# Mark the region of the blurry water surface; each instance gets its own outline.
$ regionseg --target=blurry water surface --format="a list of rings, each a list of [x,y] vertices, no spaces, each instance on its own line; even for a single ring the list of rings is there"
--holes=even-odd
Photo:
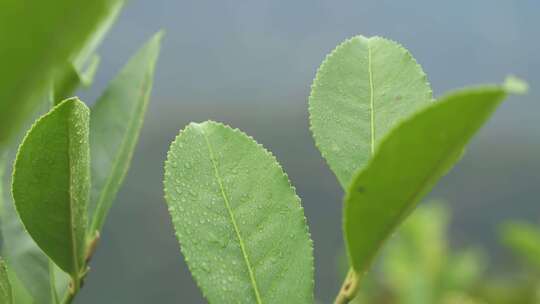
[[[345,1],[317,0],[231,1],[131,0],[101,48],[102,61],[94,89],[79,93],[86,100],[93,100],[136,49],[153,33],[163,27],[167,31],[157,72],[153,96],[131,170],[108,219],[100,246],[78,303],[205,303],[183,261],[163,199],[162,187],[163,163],[168,146],[179,130],[191,121],[219,120],[244,130],[273,152],[288,173],[302,200],[315,244],[316,279],[316,297],[323,302],[330,302],[340,284],[335,262],[343,247],[340,229],[342,191],[313,144],[308,128],[307,99],[311,82],[320,61],[342,40],[357,34],[384,36],[400,42],[411,51],[428,75],[436,97],[448,90],[471,84],[502,81],[507,74],[513,73],[529,81],[531,89],[527,96],[510,98],[474,140],[461,163],[445,178],[430,196],[447,200],[454,211],[452,231],[455,246],[478,243],[489,249],[489,253],[498,263],[493,268],[506,269],[510,258],[497,243],[496,224],[506,218],[539,219],[538,188],[540,184],[540,39],[540,2],[533,0],[497,1]]]

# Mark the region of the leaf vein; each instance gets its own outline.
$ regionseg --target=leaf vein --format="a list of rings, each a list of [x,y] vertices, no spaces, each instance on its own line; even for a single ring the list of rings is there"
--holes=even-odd
[[[218,183],[220,190],[222,196],[236,235],[238,239],[241,251],[249,273],[250,281],[254,291],[256,299],[258,304],[262,304],[260,293],[255,279],[254,272],[251,265],[245,246],[243,239],[241,235],[227,196],[219,172],[212,147],[208,138],[204,130],[201,129],[201,132],[205,140],[209,153],[210,159],[212,163],[214,171],[214,175]]]
[[[370,113],[371,141],[371,155],[373,155],[375,150],[375,122],[374,95],[374,85],[373,81],[372,62],[372,54],[370,45],[368,39],[367,43],[368,55],[368,72],[369,76],[370,96]]]

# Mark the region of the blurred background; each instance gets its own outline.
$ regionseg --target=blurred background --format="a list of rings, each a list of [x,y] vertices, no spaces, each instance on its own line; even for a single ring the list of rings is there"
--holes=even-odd
[[[449,90],[472,84],[500,82],[511,73],[527,80],[531,88],[528,95],[510,98],[474,140],[463,159],[428,197],[446,200],[445,207],[453,213],[449,225],[449,242],[453,248],[482,247],[484,253],[480,259],[489,272],[505,273],[517,267],[514,259],[499,243],[498,224],[507,219],[521,219],[536,223],[540,218],[539,194],[540,176],[540,2],[532,0],[498,1],[487,0],[467,1],[346,1],[316,0],[232,1],[130,0],[101,47],[102,62],[92,90],[78,92],[84,100],[95,100],[108,82],[146,39],[161,28],[167,31],[157,69],[153,93],[141,138],[129,173],[110,214],[90,274],[76,303],[205,303],[181,256],[164,200],[162,190],[163,164],[168,146],[179,130],[191,121],[218,120],[242,129],[274,153],[285,169],[302,199],[315,247],[316,279],[316,298],[322,303],[331,302],[341,283],[340,262],[343,250],[340,221],[342,190],[315,147],[308,128],[307,100],[312,80],[321,61],[341,41],[354,35],[380,35],[399,42],[409,49],[426,72],[436,97]]]

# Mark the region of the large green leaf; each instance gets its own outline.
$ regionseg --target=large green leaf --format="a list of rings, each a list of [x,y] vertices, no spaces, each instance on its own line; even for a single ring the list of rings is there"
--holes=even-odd
[[[406,120],[398,126],[382,141],[373,158],[364,170],[360,170],[349,187],[345,200],[344,215],[344,230],[350,263],[358,276],[366,271],[380,247],[402,221],[414,208],[423,195],[430,191],[439,178],[459,159],[466,144],[487,120],[506,96],[506,90],[501,87],[494,86],[475,89],[463,90],[447,96]]]
[[[89,175],[89,145],[88,141],[89,119],[89,110],[82,102],[75,98],[62,102],[37,121],[27,134],[20,146],[14,166],[12,192],[16,207],[24,226],[40,248],[62,269],[73,277],[79,278],[84,268],[86,241],[86,216],[90,182]]]
[[[214,303],[313,303],[313,266],[312,245],[300,201],[286,176],[274,157],[244,133],[214,122],[206,122],[201,124],[189,124],[171,145],[165,167],[165,196],[182,251],[192,273],[209,302]]]
[[[54,79],[62,77],[62,68],[69,60],[74,60],[99,38],[99,32],[95,33],[96,27],[103,22],[107,22],[112,14],[117,11],[123,2],[122,0],[58,0],[44,1],[22,0],[3,0],[0,5],[0,65],[3,71],[9,71],[0,74],[0,145],[4,144],[14,132],[22,123],[47,93]]]
[[[508,222],[503,225],[502,230],[502,238],[505,245],[512,249],[515,254],[531,265],[535,266],[540,272],[540,227],[524,222]]]
[[[114,5],[97,25],[88,40],[84,45],[81,51],[73,58],[69,58],[64,65],[60,73],[54,81],[53,86],[53,91],[54,105],[60,102],[64,99],[70,97],[79,86],[88,87],[92,84],[94,76],[100,63],[100,57],[95,52],[105,35],[111,27],[118,16],[125,0],[118,0]]]
[[[432,99],[432,93],[425,74],[410,53],[400,45],[395,42],[378,37],[367,38],[362,36],[356,36],[338,46],[325,60],[320,67],[315,78],[309,100],[310,125],[317,146],[344,189],[346,189],[357,170],[365,166],[383,137],[397,123],[428,104]]]
[[[143,122],[151,91],[155,66],[160,50],[160,43],[163,33],[159,32],[149,40],[127,64],[112,82],[92,109],[90,124],[90,140],[92,163],[92,172],[91,207],[93,211],[92,224],[90,228],[91,234],[101,229],[117,192],[127,172]]]
[[[13,304],[12,290],[11,285],[9,280],[7,268],[2,258],[0,258],[0,303],[5,304]]]

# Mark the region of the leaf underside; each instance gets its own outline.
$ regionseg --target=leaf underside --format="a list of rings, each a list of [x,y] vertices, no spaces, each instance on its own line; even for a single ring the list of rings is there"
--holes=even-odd
[[[89,146],[88,142],[89,110],[82,102],[75,98],[62,102],[37,121],[28,132],[20,146],[14,166],[12,192],[17,210],[26,229],[40,248],[64,271],[74,276],[79,275],[84,263],[86,230],[86,210],[89,193]]]
[[[212,303],[313,303],[313,260],[312,245],[300,201],[285,174],[273,156],[244,133],[215,122],[206,122],[201,124],[189,124],[171,145],[165,167],[165,195],[181,249],[193,275],[206,298]]]
[[[430,191],[440,177],[446,173],[459,159],[466,144],[487,120],[507,94],[501,87],[493,87],[464,90],[445,97],[401,123],[382,141],[374,157],[364,170],[360,170],[349,187],[345,200],[344,215],[344,231],[350,262],[356,272],[362,274],[367,270],[374,256],[384,242],[407,215],[411,212],[423,195]]]
[[[383,137],[399,122],[429,104],[432,99],[432,93],[426,75],[409,52],[398,43],[379,37],[368,38],[361,36],[357,36],[342,43],[327,57],[320,67],[313,83],[309,103],[310,125],[317,146],[344,189],[346,189],[357,170],[365,166]]]

